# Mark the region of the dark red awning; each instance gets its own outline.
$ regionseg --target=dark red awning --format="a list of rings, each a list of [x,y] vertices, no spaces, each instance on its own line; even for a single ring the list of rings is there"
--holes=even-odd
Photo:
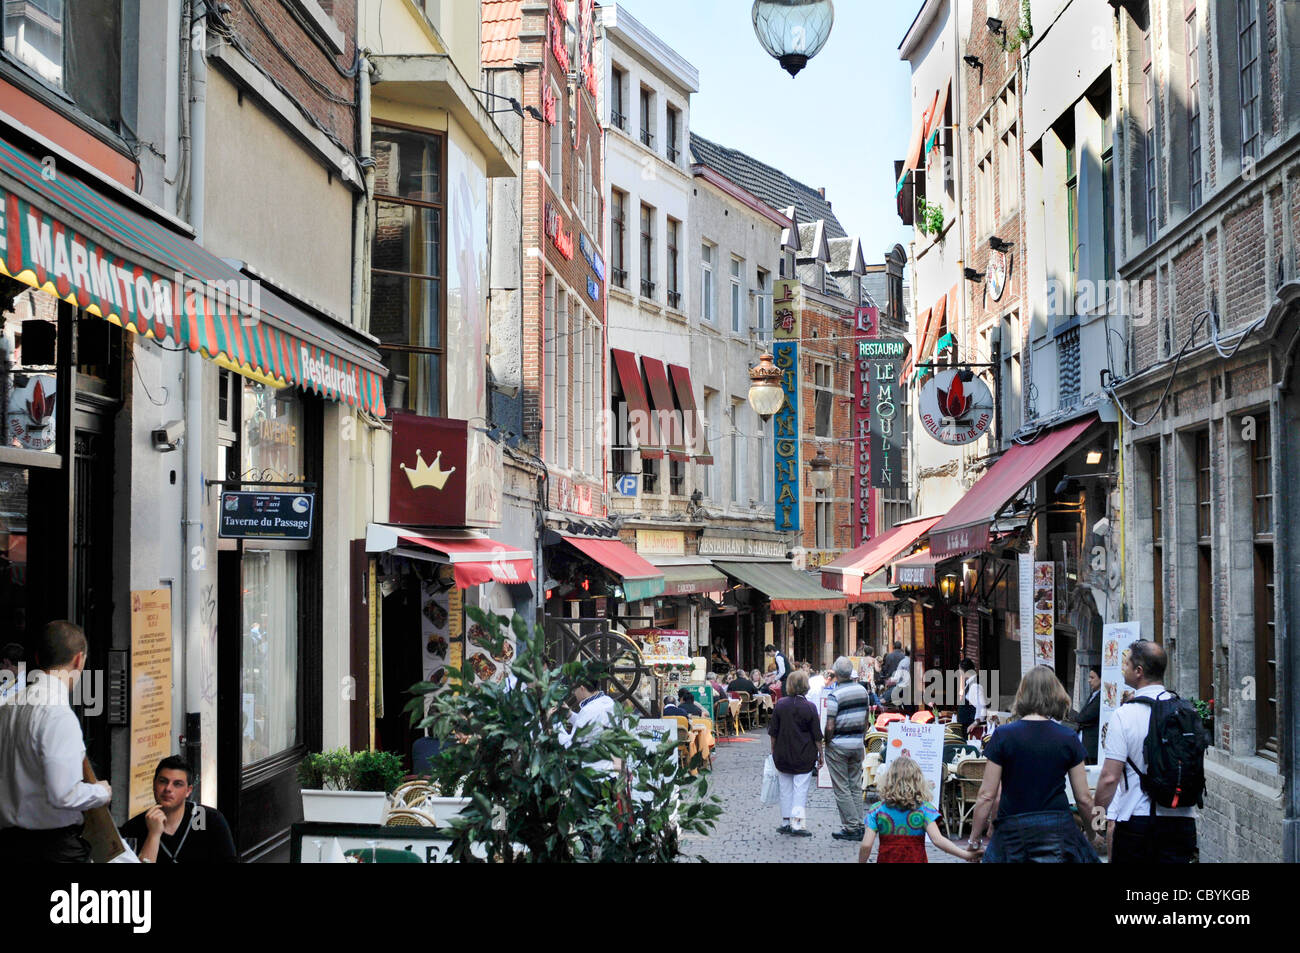
[[[699,414],[693,392],[693,386],[689,369],[678,365],[669,365],[668,367],[683,416],[684,435],[687,446],[693,454],[696,462],[705,465],[713,465],[713,459],[708,447],[705,424]]]
[[[637,444],[643,458],[662,458],[662,450],[657,448],[657,438],[649,403],[636,356],[632,352],[611,348],[616,370],[627,406],[629,431],[632,438]]]
[[[616,539],[563,535],[564,541],[578,550],[595,562],[623,580],[624,601],[633,602],[659,595],[664,592],[665,580],[663,572],[649,563],[632,549]]]
[[[532,554],[484,536],[458,535],[427,535],[381,524],[370,524],[367,530],[367,552],[393,552],[413,558],[421,558],[452,565],[457,588],[466,588],[493,581],[506,584],[530,583],[535,579]]]
[[[931,551],[939,558],[953,557],[981,551],[987,548],[992,523],[1004,506],[1023,488],[1051,466],[1076,443],[1097,420],[1095,414],[1044,434],[1033,443],[1013,445],[929,532]]]
[[[884,567],[898,554],[909,548],[943,517],[938,516],[909,522],[892,528],[874,539],[822,567],[822,584],[824,588],[846,593],[850,596],[862,595],[864,579],[874,574]]]
[[[642,356],[641,360],[649,387],[659,433],[660,442],[667,447],[671,459],[682,462],[688,459],[683,438],[681,415],[674,400],[673,391],[663,362],[658,359]]]

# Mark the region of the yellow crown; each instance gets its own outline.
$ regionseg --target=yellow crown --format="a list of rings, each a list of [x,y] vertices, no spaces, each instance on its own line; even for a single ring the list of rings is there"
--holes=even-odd
[[[443,489],[450,476],[457,471],[455,467],[448,470],[443,470],[440,465],[441,451],[438,452],[431,466],[424,461],[421,450],[417,449],[417,463],[414,468],[410,468],[404,463],[399,465],[408,478],[413,489],[428,486],[438,490]]]

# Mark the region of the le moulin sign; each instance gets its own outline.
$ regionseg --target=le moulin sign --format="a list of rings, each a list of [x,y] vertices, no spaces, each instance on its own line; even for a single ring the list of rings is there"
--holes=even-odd
[[[879,313],[876,307],[858,308],[855,330],[857,354],[853,385],[853,436],[855,449],[854,498],[854,545],[860,545],[874,536],[871,520],[874,513],[873,488],[901,489],[905,484],[905,475],[902,471],[900,445],[895,442],[895,421],[900,419],[902,401],[898,386],[898,369],[908,349],[907,341],[895,338],[879,339]]]

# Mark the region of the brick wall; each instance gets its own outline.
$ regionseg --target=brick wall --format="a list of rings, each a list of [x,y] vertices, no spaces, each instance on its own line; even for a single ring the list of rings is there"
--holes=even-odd
[[[231,9],[225,18],[257,64],[277,80],[301,108],[316,119],[351,151],[356,149],[356,82],[354,77],[343,76],[336,67],[348,70],[356,57],[357,3],[353,0],[334,0],[326,10],[344,35],[344,52],[335,56],[321,48],[282,4],[260,0],[227,0]]]
[[[830,492],[832,534],[830,549],[845,551],[852,548],[852,445],[842,441],[851,434],[852,362],[839,359],[842,353],[852,354],[853,318],[806,307],[801,313],[802,326],[800,352],[801,369],[800,426],[803,436],[802,453],[804,473],[820,448],[832,460],[834,481]],[[815,362],[830,364],[832,370],[833,392],[831,414],[830,443],[815,438],[816,412]],[[801,480],[802,534],[804,547],[810,551],[816,550],[816,494],[805,475]]]
[[[1262,190],[1253,190],[1247,208],[1226,217],[1223,222],[1225,251],[1226,299],[1222,304],[1221,314],[1228,326],[1234,326],[1242,320],[1255,317],[1266,309],[1265,290],[1265,270],[1261,265],[1267,266],[1266,241]]]

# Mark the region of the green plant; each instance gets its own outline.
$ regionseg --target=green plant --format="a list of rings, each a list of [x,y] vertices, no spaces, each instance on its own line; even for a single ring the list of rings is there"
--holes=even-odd
[[[431,781],[445,791],[459,786],[473,799],[451,823],[453,856],[460,861],[490,860],[504,862],[627,862],[672,860],[680,852],[679,831],[708,834],[721,810],[719,800],[707,794],[708,777],[698,757],[688,766],[680,765],[672,741],[650,751],[631,730],[624,713],[609,727],[589,726],[580,730],[567,748],[558,737],[561,707],[577,680],[602,676],[600,662],[572,662],[553,667],[546,659],[542,628],[531,631],[518,614],[512,620],[471,607],[466,614],[483,628],[494,654],[502,649],[507,624],[516,636],[516,653],[511,669],[518,683],[512,688],[474,680],[471,670],[450,668],[443,689],[426,682],[411,687],[414,698],[407,706],[414,724],[431,729],[435,736],[461,742],[445,745],[430,766]],[[615,770],[598,770],[595,762],[613,762]],[[428,715],[423,714],[428,695],[432,695]]]
[[[323,758],[322,753],[309,753],[297,766],[297,777],[301,790],[318,790],[323,788],[324,781]]]
[[[1016,52],[1033,37],[1033,30],[1029,0],[1022,0],[1020,18],[1015,37],[1005,46],[1009,52]]]
[[[937,203],[932,203],[921,197],[917,202],[917,226],[922,233],[937,236],[942,232],[944,221],[944,214],[942,206]]]
[[[359,791],[392,793],[401,782],[406,773],[400,756],[391,752],[364,750],[353,755],[353,790]]]
[[[1214,699],[1205,700],[1194,698],[1188,699],[1196,710],[1198,715],[1203,722],[1210,723],[1214,717]]]

